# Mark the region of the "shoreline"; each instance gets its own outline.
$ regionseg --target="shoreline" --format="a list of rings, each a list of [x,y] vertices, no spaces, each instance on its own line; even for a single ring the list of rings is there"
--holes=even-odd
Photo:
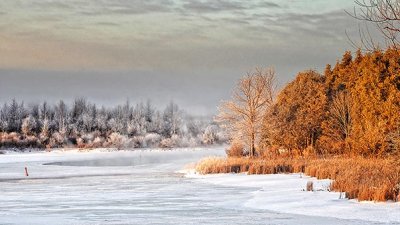
[[[357,199],[360,201],[386,201],[388,200],[399,201],[400,197],[400,191],[399,187],[400,179],[400,165],[390,157],[389,159],[379,158],[347,157],[343,156],[341,157],[319,158],[308,158],[300,157],[290,158],[286,157],[272,158],[268,158],[262,157],[258,158],[238,157],[210,157],[200,160],[195,167],[200,174],[232,173],[240,173],[245,172],[249,174],[275,174],[302,173],[320,179],[329,179],[333,180],[330,189],[340,192],[344,192],[347,198],[352,199]]]
[[[64,152],[78,152],[82,153],[93,152],[117,152],[148,151],[170,151],[183,150],[181,151],[190,150],[195,150],[214,149],[218,148],[225,149],[227,145],[212,145],[210,146],[185,147],[163,148],[159,147],[155,148],[148,147],[144,148],[124,148],[120,149],[112,147],[108,148],[79,148],[75,147],[61,148],[53,148],[49,149],[43,148],[19,149],[12,148],[0,149],[0,158],[2,155],[19,154],[39,153]]]
[[[282,213],[310,216],[316,216],[329,217],[348,220],[359,220],[371,222],[388,223],[400,223],[400,219],[397,215],[400,210],[400,202],[389,201],[385,202],[359,201],[352,199],[340,198],[341,194],[338,192],[330,191],[328,187],[332,180],[327,179],[319,180],[314,177],[306,176],[300,173],[282,174],[255,174],[249,175],[245,173],[229,173],[209,174],[203,175],[191,170],[187,170],[184,177],[191,179],[195,182],[199,182],[238,188],[243,187],[257,189],[249,194],[249,198],[242,206],[254,209],[265,210]],[[305,191],[308,180],[314,182],[314,191]]]

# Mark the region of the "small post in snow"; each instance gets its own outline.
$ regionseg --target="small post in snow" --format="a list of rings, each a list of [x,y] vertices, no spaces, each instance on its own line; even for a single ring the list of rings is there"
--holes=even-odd
[[[25,175],[28,176],[29,176],[28,170],[26,166],[25,168]]]

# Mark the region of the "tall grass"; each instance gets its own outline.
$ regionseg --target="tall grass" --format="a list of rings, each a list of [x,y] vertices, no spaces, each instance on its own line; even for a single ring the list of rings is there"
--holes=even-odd
[[[297,173],[301,172],[307,175],[321,179],[332,179],[331,191],[332,190],[346,193],[346,197],[350,199],[357,199],[360,201],[385,201],[389,200],[396,201],[400,201],[400,164],[388,159],[364,158],[360,157],[350,158],[307,159],[301,158],[280,158],[270,159],[241,157],[217,158],[206,158],[200,161],[196,166],[196,170],[202,174],[225,173],[237,173],[246,172],[249,174],[266,174],[289,173]]]

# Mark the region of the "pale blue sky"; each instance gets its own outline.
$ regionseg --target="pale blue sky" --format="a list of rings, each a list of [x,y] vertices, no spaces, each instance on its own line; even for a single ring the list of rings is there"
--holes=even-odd
[[[206,0],[201,1],[181,0],[149,0],[145,1],[125,0],[0,0],[0,102],[15,97],[29,101],[43,99],[72,98],[76,96],[85,96],[105,104],[116,104],[127,98],[134,100],[139,99],[153,98],[158,105],[172,99],[198,112],[213,112],[221,99],[229,97],[232,86],[238,77],[256,66],[275,66],[280,84],[294,77],[298,71],[310,68],[320,70],[328,63],[334,63],[345,49],[354,50],[348,41],[345,32],[352,34],[357,32],[357,22],[346,14],[344,10],[351,10],[354,4],[352,0],[256,0],[250,1]]]

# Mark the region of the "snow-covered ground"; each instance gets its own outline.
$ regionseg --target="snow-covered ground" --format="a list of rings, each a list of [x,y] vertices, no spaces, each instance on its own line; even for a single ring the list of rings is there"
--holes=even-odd
[[[119,151],[97,150],[89,152],[63,151],[32,153],[8,153],[0,156],[0,224],[289,224],[378,224],[383,223],[400,224],[400,205],[392,203],[360,203],[339,198],[339,194],[325,191],[308,192],[302,191],[310,178],[300,178],[300,175],[271,175],[253,176],[226,174],[201,176],[191,173],[185,175],[179,171],[187,169],[187,165],[193,163],[206,156],[224,154],[222,147],[213,149],[182,149],[169,151],[159,150]],[[329,181],[315,181],[315,189],[325,189]],[[28,167],[29,177],[24,176],[24,167]]]
[[[222,185],[241,188],[244,187],[252,187],[258,190],[251,192],[251,197],[242,204],[246,207],[269,210],[284,213],[296,214],[314,216],[331,217],[343,219],[351,219],[375,222],[394,223],[400,224],[400,204],[391,202],[384,203],[360,202],[353,200],[344,199],[344,195],[337,192],[329,192],[330,180],[320,180],[299,174],[284,174],[262,175],[229,174],[207,175],[200,175],[196,174],[192,171],[185,176],[196,178],[201,182],[217,185]],[[312,181],[314,191],[310,192],[305,191],[308,181]]]

